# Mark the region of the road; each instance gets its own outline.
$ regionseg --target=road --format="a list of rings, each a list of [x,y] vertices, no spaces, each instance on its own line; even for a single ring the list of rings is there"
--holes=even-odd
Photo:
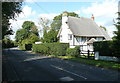
[[[3,81],[118,81],[120,73],[120,72],[107,69],[101,68],[99,68],[94,66],[83,64],[76,62],[68,60],[64,60],[56,58],[39,55],[35,54],[31,54],[28,52],[22,51],[15,48],[11,48],[13,49],[9,49],[3,50],[3,61],[2,70]]]

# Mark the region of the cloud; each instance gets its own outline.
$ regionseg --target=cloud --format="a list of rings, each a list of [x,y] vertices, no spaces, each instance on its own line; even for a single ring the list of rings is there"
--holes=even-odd
[[[51,14],[40,14],[39,15],[38,14],[39,18],[43,17],[51,20],[56,16],[60,14],[53,13],[49,13]]]
[[[23,7],[22,11],[19,15],[20,18],[27,18],[31,16],[36,14],[36,11],[33,11],[32,8],[26,5],[26,6]]]
[[[89,7],[83,10],[83,13],[88,14],[94,14],[95,17],[105,17],[103,16],[108,17],[114,17],[116,12],[118,11],[118,2],[115,0],[106,0],[101,3],[99,3],[97,2],[92,4],[91,7]]]
[[[79,15],[81,12],[80,10],[73,11],[75,12],[75,13]]]

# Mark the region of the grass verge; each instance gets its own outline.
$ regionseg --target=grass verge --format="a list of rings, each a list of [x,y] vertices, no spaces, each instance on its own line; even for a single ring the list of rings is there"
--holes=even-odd
[[[95,60],[84,58],[79,57],[75,58],[77,57],[65,56],[61,56],[49,55],[49,57],[56,57],[57,58],[70,60],[75,61],[86,64],[93,65],[99,67],[101,67],[107,69],[112,69],[120,71],[120,63],[108,61],[99,60]],[[39,54],[41,53],[36,53]],[[35,52],[34,54],[36,54]],[[46,56],[48,56],[47,54]],[[32,51],[32,53],[33,53],[33,52]],[[42,55],[43,55],[43,54],[42,53]]]
[[[96,60],[86,59],[78,57],[79,58],[74,57],[64,56],[56,56],[52,55],[52,57],[56,57],[62,59],[66,59],[75,61],[87,64],[93,65],[99,67],[101,67],[107,69],[112,69],[119,70],[120,72],[120,64],[116,62],[106,61],[100,60]]]

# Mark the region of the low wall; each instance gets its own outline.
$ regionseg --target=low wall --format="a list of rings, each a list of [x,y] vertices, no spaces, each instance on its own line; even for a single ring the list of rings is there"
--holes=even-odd
[[[101,56],[100,57],[99,52],[95,52],[95,60],[100,60],[111,61],[120,62],[120,58],[108,56]]]

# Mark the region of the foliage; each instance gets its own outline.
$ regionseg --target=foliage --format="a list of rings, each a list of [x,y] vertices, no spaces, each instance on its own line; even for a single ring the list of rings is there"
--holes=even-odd
[[[25,28],[28,32],[31,28],[32,27],[35,25],[34,22],[30,21],[25,21],[22,26],[24,30]]]
[[[16,36],[15,37],[17,42],[19,43],[20,49],[25,50],[26,50],[25,44],[26,45],[27,44],[31,44],[37,42],[35,41],[39,41],[38,29],[37,28],[35,24],[33,23],[35,22],[29,21],[25,21],[22,26],[23,28],[18,30],[16,33]]]
[[[9,35],[13,34],[13,32],[10,26],[9,19],[15,19],[16,17],[21,11],[22,2],[2,2],[2,39],[3,39],[5,35]]]
[[[28,31],[25,29],[19,29],[16,33],[16,37],[15,35],[16,41],[21,41],[28,37]]]
[[[100,55],[105,56],[113,56],[120,57],[120,22],[119,21],[115,24],[117,31],[114,31],[115,36],[113,37],[113,41],[105,41],[95,42],[94,45],[94,49],[95,51],[99,51],[100,53]],[[118,16],[120,16],[120,12],[118,12]],[[116,18],[119,20],[120,20],[120,18]]]
[[[35,25],[34,22],[30,21],[25,21],[22,26],[23,28],[18,30],[16,33],[16,37],[15,35],[16,41],[18,41],[20,44],[22,41],[22,44],[28,44],[33,43],[39,40],[38,34],[38,30]]]
[[[115,37],[114,35],[113,42],[115,50],[115,55],[116,55],[120,56],[120,17],[120,12],[118,12],[118,16],[119,16],[117,19],[118,19],[118,22],[115,24],[117,31],[114,31]]]
[[[51,21],[49,19],[45,18],[41,17],[43,18],[39,18],[39,20],[38,24],[41,26],[40,33],[42,33],[44,34],[40,36],[44,36],[45,33],[46,35],[46,31],[47,33],[50,29],[50,26],[49,28]]]
[[[66,53],[66,49],[68,48],[68,44],[54,43],[43,43],[41,44],[33,44],[33,51],[36,52],[44,54],[58,55],[65,55]]]
[[[9,36],[6,35],[2,41],[2,48],[7,48],[16,47],[17,46],[15,41],[10,40]]]
[[[80,55],[80,48],[81,47],[77,46],[74,48],[68,48],[66,52],[67,57],[68,56],[77,57]]]
[[[42,42],[49,43],[57,42],[58,40],[57,36],[58,32],[53,29],[52,29],[48,32],[44,32],[43,38]]]
[[[62,24],[62,14],[59,15],[54,17],[52,24],[51,22],[51,27],[56,30],[58,31],[60,28]],[[73,12],[67,12],[68,14],[68,16],[79,17],[78,14],[77,14]]]
[[[69,45],[64,43],[55,43],[50,46],[51,50],[50,48],[51,51],[50,54],[53,55],[59,56],[60,55],[66,55],[66,51]]]
[[[119,56],[115,54],[116,50],[114,47],[113,41],[98,41],[100,42],[95,42],[93,43],[94,49],[94,51],[98,51],[100,54],[100,56],[114,56],[119,57]]]

